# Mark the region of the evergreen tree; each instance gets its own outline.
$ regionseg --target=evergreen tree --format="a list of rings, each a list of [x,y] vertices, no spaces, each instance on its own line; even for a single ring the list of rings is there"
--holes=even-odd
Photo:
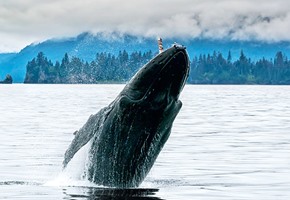
[[[274,61],[274,66],[277,67],[284,67],[284,60],[283,55],[281,51],[279,51],[278,53],[277,51]]]
[[[227,61],[229,63],[231,63],[232,59],[231,51],[228,52]]]

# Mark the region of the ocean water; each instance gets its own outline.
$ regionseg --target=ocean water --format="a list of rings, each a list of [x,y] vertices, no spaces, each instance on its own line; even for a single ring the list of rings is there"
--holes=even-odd
[[[123,190],[115,188],[102,188],[79,178],[78,166],[84,162],[81,153],[74,161],[76,166],[66,171],[62,171],[63,154],[73,138],[73,132],[81,127],[91,114],[95,114],[101,108],[108,105],[120,92],[124,85],[35,85],[14,84],[10,85],[0,85],[0,199],[27,199],[31,200],[46,199],[192,199],[242,199],[285,200],[290,198],[290,86],[232,86],[210,85],[186,85],[180,98],[183,103],[183,108],[176,119],[169,139],[146,179],[139,188]]]

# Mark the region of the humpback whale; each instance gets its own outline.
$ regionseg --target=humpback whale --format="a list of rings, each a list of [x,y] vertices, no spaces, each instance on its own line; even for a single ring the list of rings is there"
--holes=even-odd
[[[189,69],[189,59],[185,47],[177,44],[175,44],[155,57],[141,68],[132,78],[112,103],[95,114],[90,116],[88,120],[80,130],[76,132],[74,138],[66,151],[64,156],[63,167],[65,168],[76,153],[85,145],[89,144],[89,156],[85,174],[87,179],[97,184],[110,187],[125,188],[138,187],[147,175],[170,134],[173,122],[181,108],[182,104],[179,97],[182,90],[188,77]]]

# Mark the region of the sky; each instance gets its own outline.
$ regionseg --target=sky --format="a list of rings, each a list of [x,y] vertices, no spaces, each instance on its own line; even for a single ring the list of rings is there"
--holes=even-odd
[[[269,42],[286,41],[290,41],[290,0],[0,0],[0,52],[17,52],[27,45],[53,38],[59,38],[75,36],[83,32],[97,33],[102,32],[108,33],[117,32],[123,34],[132,34],[137,36],[152,37],[181,37],[185,39],[198,37],[216,39],[243,40],[256,40]]]

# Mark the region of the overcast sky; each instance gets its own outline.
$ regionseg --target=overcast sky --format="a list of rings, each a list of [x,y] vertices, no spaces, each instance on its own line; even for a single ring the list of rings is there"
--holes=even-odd
[[[174,36],[186,38],[194,37],[221,38],[245,40],[255,39],[256,40],[277,41],[285,40],[290,41],[290,0],[0,0],[0,52],[17,51],[30,43],[42,41],[46,39],[58,37],[74,36],[85,31],[89,31],[94,33],[101,32],[114,32],[128,33],[140,36],[153,37],[161,36],[164,37],[174,37]]]

